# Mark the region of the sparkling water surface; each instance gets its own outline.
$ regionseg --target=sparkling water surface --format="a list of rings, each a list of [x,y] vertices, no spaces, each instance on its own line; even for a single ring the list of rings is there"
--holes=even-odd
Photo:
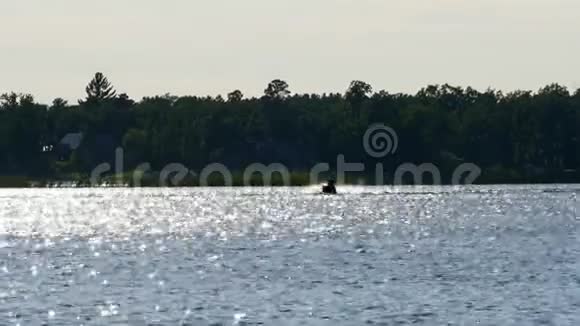
[[[392,187],[341,187],[339,196],[318,195],[318,188],[87,189],[0,189],[0,325],[580,325],[580,207],[577,202],[580,186]]]

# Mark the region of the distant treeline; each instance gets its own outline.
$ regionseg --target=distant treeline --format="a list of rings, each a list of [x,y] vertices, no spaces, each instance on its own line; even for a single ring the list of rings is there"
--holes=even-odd
[[[373,167],[377,163],[383,163],[388,175],[402,163],[434,163],[447,175],[461,162],[475,163],[484,171],[480,182],[575,182],[580,180],[577,170],[580,166],[580,90],[573,92],[557,84],[548,85],[536,92],[520,91],[505,94],[491,89],[484,91],[447,85],[427,86],[414,95],[375,91],[368,83],[353,81],[343,94],[292,94],[287,83],[280,80],[271,81],[260,98],[245,98],[238,89],[224,97],[164,96],[147,97],[137,102],[125,94],[118,94],[102,74],[98,73],[86,88],[87,97],[72,105],[59,97],[50,105],[36,103],[32,95],[7,93],[0,98],[0,176],[22,176],[34,179],[62,179],[87,176],[93,168],[104,162],[113,162],[115,147],[124,148],[124,171],[130,171],[145,161],[157,172],[169,163],[180,163],[194,170],[199,170],[209,163],[220,162],[233,171],[240,171],[252,163],[282,163],[292,171],[304,173],[320,162],[336,163],[337,155],[343,154],[348,162],[361,162]],[[368,127],[375,123],[383,123],[397,131],[399,142],[396,154],[380,159],[371,158],[364,150],[362,139]]]

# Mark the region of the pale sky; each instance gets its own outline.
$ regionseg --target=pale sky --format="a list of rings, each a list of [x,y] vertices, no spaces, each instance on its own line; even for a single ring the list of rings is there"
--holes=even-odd
[[[482,89],[489,87],[505,90],[524,89],[535,90],[551,82],[558,82],[572,89],[580,88],[580,1],[576,0],[205,0],[98,0],[0,0],[0,92],[12,91],[32,93],[39,101],[47,103],[57,96],[73,101],[84,96],[84,87],[96,71],[102,71],[120,92],[125,92],[135,99],[169,92],[178,95],[218,95],[239,88],[246,96],[260,95],[270,80],[280,78],[289,82],[292,92],[343,92],[353,79],[368,81],[377,90],[414,93],[428,84],[448,83]]]

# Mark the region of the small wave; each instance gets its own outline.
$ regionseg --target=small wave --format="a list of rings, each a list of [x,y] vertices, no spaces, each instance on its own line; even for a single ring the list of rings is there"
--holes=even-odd
[[[541,192],[546,193],[580,193],[580,189],[570,189],[554,188],[552,189],[545,189]]]

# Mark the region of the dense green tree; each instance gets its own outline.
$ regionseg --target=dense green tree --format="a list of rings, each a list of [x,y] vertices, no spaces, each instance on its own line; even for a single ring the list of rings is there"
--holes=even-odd
[[[144,130],[136,129],[132,128],[127,131],[122,140],[123,149],[125,150],[125,158],[127,163],[130,167],[134,167],[141,162],[141,161],[145,156],[147,152],[147,135]]]
[[[358,81],[352,81],[349,87],[346,92],[345,96],[348,101],[352,103],[355,102],[361,102],[367,98],[372,94],[373,90],[372,86],[365,82],[356,80]]]
[[[61,98],[55,98],[52,103],[51,107],[49,108],[54,109],[60,109],[64,108],[68,106],[68,102],[65,100]]]
[[[105,76],[101,72],[97,72],[93,78],[86,87],[85,90],[87,94],[86,99],[81,103],[100,103],[105,100],[109,100],[115,98],[116,92],[111,84]]]
[[[234,90],[234,91],[230,93],[227,95],[228,101],[229,102],[235,103],[240,102],[243,98],[244,95],[243,94],[240,90]]]
[[[290,95],[291,93],[289,90],[289,85],[284,81],[277,79],[272,81],[268,84],[268,86],[264,91],[264,93],[267,98],[274,99],[283,99]]]
[[[371,85],[365,82],[356,80],[357,81],[352,81],[349,87],[346,92],[345,97],[351,106],[353,115],[357,118],[360,118],[361,107],[363,103],[372,93],[373,89]]]

